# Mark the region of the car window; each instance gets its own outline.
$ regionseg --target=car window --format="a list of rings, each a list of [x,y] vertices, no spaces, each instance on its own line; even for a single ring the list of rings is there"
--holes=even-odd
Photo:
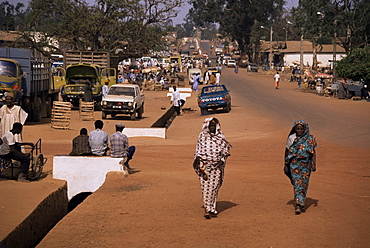
[[[215,86],[211,87],[206,87],[202,89],[203,91],[203,93],[210,93],[222,91],[225,91],[225,88],[222,86]]]
[[[126,87],[111,87],[108,94],[111,95],[122,95],[131,96],[135,96],[135,90],[134,88]]]

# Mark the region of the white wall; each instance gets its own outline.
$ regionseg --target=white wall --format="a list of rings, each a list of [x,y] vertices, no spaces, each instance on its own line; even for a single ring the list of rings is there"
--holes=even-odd
[[[106,178],[106,174],[110,171],[122,171],[122,179],[124,176],[122,166],[119,162],[123,159],[121,158],[112,158],[108,156],[100,157],[96,156],[54,156],[53,161],[53,178],[67,181],[67,185],[68,199],[70,200],[76,195],[83,192],[94,192],[102,186]]]
[[[323,67],[331,67],[332,63],[328,61],[331,60],[333,60],[333,54],[323,54],[319,53],[321,54],[317,54],[317,58],[318,62],[321,62],[320,66]],[[285,54],[284,59],[285,62],[290,66],[294,65],[293,64],[293,62],[300,62],[300,54],[298,53],[296,54]],[[307,65],[307,63],[311,66],[312,66],[313,58],[313,54],[311,53],[305,53],[303,57],[303,61],[304,65]],[[345,54],[336,54],[336,61],[338,61],[342,59],[342,58],[346,56]]]

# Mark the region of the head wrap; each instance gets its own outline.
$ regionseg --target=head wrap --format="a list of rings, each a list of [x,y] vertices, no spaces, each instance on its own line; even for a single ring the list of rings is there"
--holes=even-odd
[[[294,157],[297,158],[306,158],[313,154],[314,150],[317,146],[317,143],[314,137],[310,133],[309,127],[307,123],[302,120],[298,120],[296,121],[295,121],[290,133],[289,136],[295,133],[296,133],[295,128],[297,125],[301,125],[305,127],[305,129],[303,133],[300,137],[296,137],[289,149],[289,153],[287,159],[290,159],[289,160]]]

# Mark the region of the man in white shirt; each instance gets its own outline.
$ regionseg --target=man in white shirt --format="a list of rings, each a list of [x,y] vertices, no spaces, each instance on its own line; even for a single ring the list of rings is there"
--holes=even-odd
[[[220,72],[217,72],[215,76],[216,76],[216,84],[220,84],[220,80],[221,76]]]
[[[21,172],[18,177],[18,181],[23,182],[30,182],[26,179],[29,170],[30,162],[30,158],[21,152],[20,145],[25,145],[23,144],[32,145],[34,144],[26,143],[17,143],[15,139],[15,135],[21,133],[23,128],[23,124],[17,122],[13,124],[13,128],[9,131],[8,130],[2,138],[2,142],[0,146],[0,156],[5,159],[11,159],[16,160],[21,162]]]
[[[4,105],[0,108],[1,130],[1,136],[5,135],[7,131],[11,130],[14,123],[18,122],[24,125],[28,115],[20,106],[14,105],[13,98],[13,94],[10,93],[6,95],[5,100],[5,105]],[[21,134],[17,134],[16,133],[15,138],[17,142],[22,142]]]
[[[96,130],[90,131],[89,142],[91,149],[92,154],[98,156],[106,156],[109,149],[108,146],[108,133],[104,131],[102,131],[104,125],[103,121],[99,120],[98,120],[94,123]]]
[[[176,86],[173,86],[172,99],[173,104],[176,111],[177,115],[180,115],[181,113],[180,109],[181,105],[181,101],[180,92],[181,91],[177,90]]]
[[[275,87],[277,90],[279,86],[280,76],[278,71],[274,76],[275,86]]]

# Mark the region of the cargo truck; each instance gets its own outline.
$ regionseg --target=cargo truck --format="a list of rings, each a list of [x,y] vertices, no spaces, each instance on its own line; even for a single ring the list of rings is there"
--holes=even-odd
[[[83,98],[85,85],[89,82],[92,88],[92,96],[96,107],[100,108],[102,97],[102,87],[107,80],[109,82],[109,86],[115,84],[117,79],[116,70],[115,68],[108,68],[110,65],[110,54],[106,52],[84,51],[70,51],[64,53],[64,62],[65,72],[60,74],[64,74],[65,86],[62,87],[61,94],[63,101],[70,102],[75,106],[79,106],[79,101]],[[58,77],[58,80],[63,80],[63,77]]]
[[[15,102],[23,108],[28,114],[28,121],[33,121],[40,122],[42,117],[51,117],[52,100],[57,100],[60,87],[54,84],[51,68],[51,61],[41,53],[32,49],[27,49],[0,47],[0,105],[4,104],[5,96],[9,93],[13,93]]]

